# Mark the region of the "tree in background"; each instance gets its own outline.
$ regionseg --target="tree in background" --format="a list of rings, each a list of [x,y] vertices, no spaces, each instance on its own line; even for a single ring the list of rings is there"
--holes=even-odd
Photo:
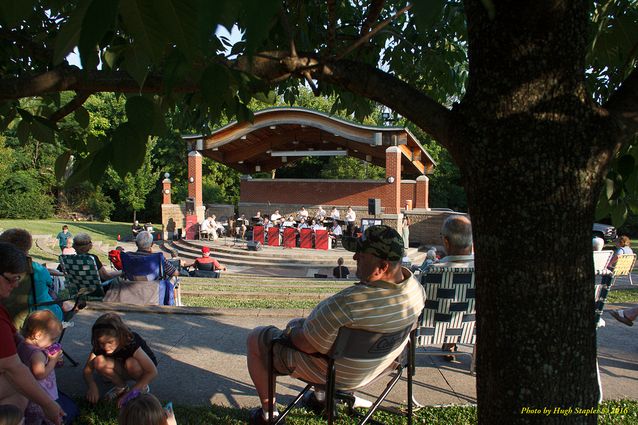
[[[598,399],[590,227],[597,209],[621,221],[638,186],[635,145],[638,128],[638,39],[638,7],[635,0],[552,0],[536,1],[486,0],[444,1],[294,2],[270,0],[163,1],[89,1],[79,2],[4,0],[2,6],[0,36],[6,48],[0,50],[0,112],[4,123],[18,122],[18,133],[46,140],[62,118],[79,109],[89,92],[108,91],[127,93],[125,122],[120,123],[109,138],[77,158],[71,180],[99,182],[110,164],[121,176],[138,168],[143,162],[148,136],[162,136],[163,113],[178,106],[185,112],[181,125],[203,133],[224,113],[244,121],[253,118],[248,106],[252,98],[273,99],[272,86],[289,102],[299,95],[298,80],[305,80],[316,95],[335,96],[334,108],[361,120],[375,110],[374,100],[410,120],[448,150],[459,169],[472,219],[476,253],[477,317],[477,393],[479,423],[531,423],[540,419],[521,413],[522,407],[594,407]],[[38,97],[59,108],[51,114],[24,114],[16,99]],[[214,33],[218,24],[230,29],[235,23],[246,36],[235,44]],[[596,423],[596,415],[542,418],[543,422]],[[69,65],[64,59],[77,45],[83,69]],[[75,90],[75,97],[66,104],[59,103],[59,91]],[[124,159],[113,154],[125,148],[129,154]]]

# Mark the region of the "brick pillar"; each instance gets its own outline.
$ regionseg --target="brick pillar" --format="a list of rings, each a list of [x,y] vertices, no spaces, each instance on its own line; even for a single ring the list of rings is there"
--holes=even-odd
[[[416,203],[415,208],[424,209],[429,209],[429,179],[426,175],[422,175],[416,178]]]
[[[189,178],[188,189],[188,193],[189,197],[193,198],[195,202],[195,207],[201,206],[203,205],[202,194],[202,156],[198,151],[194,150],[188,153],[188,174]]]
[[[167,173],[165,174],[166,178],[162,181],[163,186],[163,190],[162,191],[163,195],[163,199],[162,204],[171,204],[171,181],[169,178],[169,174]]]
[[[383,205],[385,214],[399,214],[400,210],[401,190],[401,152],[397,146],[391,146],[386,149],[386,177],[387,185],[385,193],[386,193],[386,205]],[[394,180],[391,183],[390,180]]]

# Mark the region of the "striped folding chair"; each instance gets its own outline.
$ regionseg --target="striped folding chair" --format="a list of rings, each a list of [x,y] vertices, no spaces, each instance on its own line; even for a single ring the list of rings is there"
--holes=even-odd
[[[468,351],[459,351],[453,354],[458,355],[469,355],[471,359],[470,373],[474,373],[474,346],[476,338],[475,325],[475,277],[474,268],[463,268],[441,267],[433,265],[428,272],[422,275],[421,281],[426,293],[426,301],[416,334],[416,354],[437,355],[450,355],[450,351],[442,350],[442,344],[449,343],[472,348]]]
[[[99,274],[94,258],[87,254],[79,254],[77,255],[60,255],[60,262],[64,268],[65,278],[65,285],[69,291],[70,296],[74,296],[80,292],[87,294],[92,297],[97,297],[102,298],[104,294],[103,286],[108,282],[102,283]]]

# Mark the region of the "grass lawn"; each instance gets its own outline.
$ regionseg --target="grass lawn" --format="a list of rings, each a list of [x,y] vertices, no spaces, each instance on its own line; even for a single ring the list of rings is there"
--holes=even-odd
[[[607,303],[631,303],[638,302],[638,288],[631,288],[627,289],[618,289],[620,290],[612,289],[608,294],[607,299]]]
[[[247,423],[249,413],[247,409],[240,409],[216,406],[198,407],[178,406],[174,407],[177,421],[181,425],[208,425],[219,424],[238,425]],[[418,410],[414,414],[414,423],[419,424],[447,425],[451,424],[458,425],[477,424],[477,409],[472,406],[451,406],[449,407],[429,407]],[[599,424],[631,425],[638,422],[638,402],[632,400],[607,401],[599,406],[599,411],[606,412],[599,415]],[[117,409],[112,405],[100,405],[93,407],[81,402],[81,419],[75,423],[82,425],[117,425]],[[298,425],[323,425],[326,421],[302,409],[295,409],[286,419],[287,424]],[[406,424],[406,419],[397,415],[385,412],[379,412],[373,417],[389,425]],[[340,416],[334,423],[342,425],[358,423],[345,415]]]

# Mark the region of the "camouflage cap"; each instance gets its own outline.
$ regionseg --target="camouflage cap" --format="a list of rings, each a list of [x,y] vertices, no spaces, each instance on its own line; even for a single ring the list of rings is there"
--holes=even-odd
[[[402,238],[396,230],[386,225],[377,225],[368,227],[360,238],[350,237],[343,237],[342,242],[344,248],[349,251],[360,253],[367,253],[375,256],[381,259],[392,261],[399,261],[403,258],[404,246],[404,242]]]

